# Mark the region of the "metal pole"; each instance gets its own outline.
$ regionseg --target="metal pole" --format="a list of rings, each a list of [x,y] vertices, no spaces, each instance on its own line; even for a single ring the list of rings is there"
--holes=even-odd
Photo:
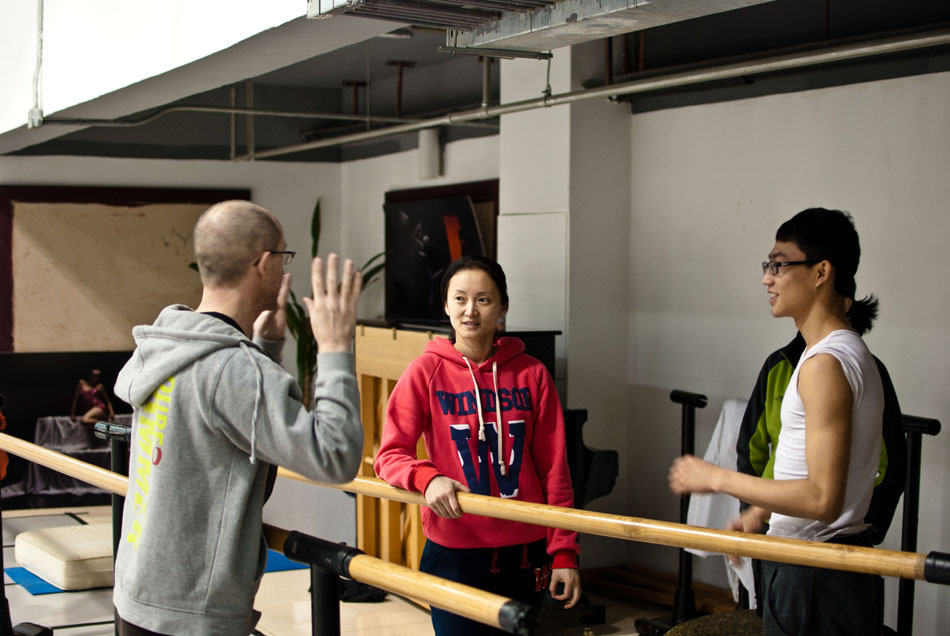
[[[907,445],[908,465],[903,507],[902,524],[902,550],[916,550],[919,515],[919,492],[921,449],[921,434],[917,432],[909,432],[907,436]],[[913,615],[915,588],[914,580],[901,579],[899,583],[899,595],[897,633],[901,636],[912,636],[913,630]]]
[[[695,595],[692,585],[692,554],[680,547],[679,552],[679,571],[678,582],[675,594],[673,623],[678,624],[696,616]],[[682,454],[693,454],[695,446],[695,409],[694,405],[683,403],[682,408]],[[688,514],[690,497],[688,494],[681,497],[680,504],[680,523],[686,523]]]
[[[676,625],[696,616],[695,595],[692,584],[692,555],[681,547],[679,553],[679,577],[674,599],[673,625]],[[707,399],[704,395],[675,390],[671,392],[670,399],[674,402],[682,405],[681,434],[681,454],[694,454],[695,448],[695,408],[703,408],[707,403]],[[680,501],[680,523],[685,524],[687,520],[690,496],[685,494]]]
[[[315,565],[310,564],[311,586],[312,636],[340,636],[339,590],[339,577]]]
[[[491,105],[491,69],[492,59],[488,57],[481,57],[482,67],[482,94],[481,107],[486,108]]]
[[[937,420],[908,415],[903,415],[904,429],[907,435],[907,472],[905,484],[902,520],[902,535],[901,550],[916,551],[919,520],[919,495],[921,464],[922,434],[937,435],[942,425]],[[897,633],[901,636],[912,636],[915,587],[914,580],[900,579],[899,584],[898,614]]]
[[[129,467],[129,443],[131,432],[131,426],[104,421],[99,421],[94,426],[94,432],[97,438],[109,440],[111,449],[111,471],[117,474],[127,476]],[[113,547],[113,564],[117,556],[121,535],[124,501],[125,497],[113,491],[111,496]],[[118,624],[116,622],[113,633],[118,636]]]
[[[119,438],[112,438],[111,443],[111,471],[127,476],[129,468],[129,446],[127,442]],[[113,564],[115,564],[121,538],[124,502],[124,497],[114,493],[111,495],[112,515],[113,547]],[[119,636],[118,622],[114,626],[114,635]]]
[[[0,592],[1,597],[0,600],[0,636],[13,636],[14,632],[9,608],[9,604],[5,594],[5,585]],[[0,496],[0,537],[2,537],[2,496]],[[3,558],[3,549],[0,545],[0,572],[2,572],[4,567]]]

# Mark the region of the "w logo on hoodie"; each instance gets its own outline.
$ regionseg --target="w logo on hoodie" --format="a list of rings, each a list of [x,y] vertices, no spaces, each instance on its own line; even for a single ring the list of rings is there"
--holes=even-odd
[[[472,457],[470,442],[472,434],[468,424],[451,425],[451,436],[456,446],[469,489],[473,493],[491,496],[490,479],[490,472],[484,468],[491,465],[502,498],[512,498],[518,496],[518,486],[524,451],[525,429],[525,422],[521,420],[508,422],[508,437],[512,439],[511,463],[506,465],[506,474],[502,475],[495,449],[498,449],[498,434],[495,422],[485,422],[485,441],[477,440],[477,458]],[[475,466],[476,458],[479,466]]]

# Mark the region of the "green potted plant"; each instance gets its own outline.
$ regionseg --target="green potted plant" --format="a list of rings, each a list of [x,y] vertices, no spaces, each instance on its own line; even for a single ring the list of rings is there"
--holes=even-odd
[[[317,344],[313,336],[310,322],[304,307],[292,290],[287,303],[287,326],[297,345],[297,359],[298,381],[301,387],[303,402],[308,409],[312,406],[313,380],[316,374]],[[359,268],[363,275],[363,289],[367,287],[378,279],[384,268],[384,252],[378,252]],[[317,256],[320,236],[321,222],[320,199],[318,198],[315,204],[311,220],[311,259]]]

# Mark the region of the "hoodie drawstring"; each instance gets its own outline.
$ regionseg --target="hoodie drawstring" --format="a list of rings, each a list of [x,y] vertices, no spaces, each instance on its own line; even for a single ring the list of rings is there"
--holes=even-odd
[[[507,467],[503,455],[503,437],[502,432],[503,428],[500,405],[498,401],[497,361],[493,361],[492,366],[493,384],[495,393],[497,428],[497,448],[496,455],[498,464],[502,475],[507,475]],[[475,389],[476,404],[479,423],[478,439],[481,441],[486,441],[484,420],[481,403],[480,389],[476,379],[472,365],[469,359],[464,354],[461,358],[465,361],[470,373]]]
[[[507,466],[503,456],[502,415],[498,395],[497,361],[493,361],[492,366],[492,370],[494,390],[496,405],[496,417],[498,426],[497,445],[497,455],[500,471],[503,476],[507,474]]]
[[[251,464],[256,464],[256,428],[262,393],[263,376],[261,371],[252,354],[244,341],[240,341],[239,345],[249,359],[257,377],[257,387],[254,404],[254,410],[251,421],[250,457],[249,460]]]

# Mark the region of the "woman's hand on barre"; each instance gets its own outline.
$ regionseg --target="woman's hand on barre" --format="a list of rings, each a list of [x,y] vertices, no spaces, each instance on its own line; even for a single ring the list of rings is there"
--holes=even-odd
[[[577,603],[581,596],[581,591],[580,578],[578,574],[578,570],[573,568],[554,568],[552,572],[549,590],[553,598],[559,600],[567,600],[564,604],[564,609],[570,609]],[[560,584],[563,584],[563,588],[560,594],[557,593],[557,589]]]
[[[671,490],[676,494],[680,496],[692,493],[717,492],[717,478],[721,469],[717,466],[688,454],[675,459],[669,471],[668,479]]]
[[[445,518],[456,519],[462,516],[462,511],[456,496],[456,491],[470,492],[469,488],[459,482],[442,475],[439,475],[431,480],[427,486],[424,495],[428,506],[438,515]]]

